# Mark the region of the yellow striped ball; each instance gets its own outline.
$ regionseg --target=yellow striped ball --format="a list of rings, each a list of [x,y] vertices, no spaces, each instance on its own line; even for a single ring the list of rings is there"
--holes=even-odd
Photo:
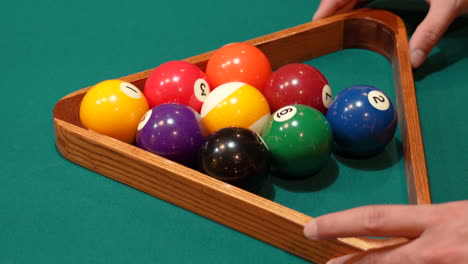
[[[202,121],[207,130],[210,134],[222,128],[234,126],[250,129],[257,133],[261,133],[264,126],[270,115],[270,109],[267,100],[259,90],[252,86],[241,82],[229,82],[219,86],[211,92],[205,100],[201,110],[201,115]]]

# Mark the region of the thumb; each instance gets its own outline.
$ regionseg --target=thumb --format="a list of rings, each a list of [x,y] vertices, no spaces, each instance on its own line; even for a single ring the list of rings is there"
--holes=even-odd
[[[449,26],[457,16],[457,12],[455,7],[443,1],[433,1],[430,7],[428,14],[416,29],[411,38],[409,45],[412,67],[417,68],[421,65],[446,31]]]

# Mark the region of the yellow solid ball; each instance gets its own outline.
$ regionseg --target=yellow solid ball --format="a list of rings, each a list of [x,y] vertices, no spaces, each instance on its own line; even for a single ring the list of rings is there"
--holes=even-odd
[[[130,83],[119,80],[106,80],[95,85],[87,92],[82,101],[80,107],[80,119],[84,126],[94,131],[128,143],[134,142],[138,124],[143,115],[149,110],[147,101],[143,94],[137,87]]]

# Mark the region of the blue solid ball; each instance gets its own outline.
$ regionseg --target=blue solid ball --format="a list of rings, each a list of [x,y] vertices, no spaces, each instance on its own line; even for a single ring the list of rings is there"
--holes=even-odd
[[[375,87],[364,85],[356,85],[348,88],[339,93],[333,101],[326,115],[332,129],[337,153],[343,155],[357,157],[366,157],[378,154],[383,151],[387,144],[393,139],[397,125],[397,114],[395,110],[394,105],[388,96],[383,92]]]

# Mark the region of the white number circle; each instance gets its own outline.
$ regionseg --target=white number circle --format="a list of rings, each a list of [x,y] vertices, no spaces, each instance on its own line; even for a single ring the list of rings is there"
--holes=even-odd
[[[194,84],[194,93],[196,97],[200,102],[204,102],[206,98],[210,92],[210,88],[206,80],[199,78],[201,79],[197,79]]]
[[[120,90],[126,94],[128,96],[135,99],[140,99],[142,96],[142,92],[134,85],[128,82],[122,82],[120,85]]]
[[[323,105],[328,109],[332,102],[332,94],[331,87],[327,84],[323,87],[322,92],[322,99]]]
[[[390,106],[390,102],[388,98],[382,92],[373,90],[375,91],[368,92],[368,99],[371,105],[375,108],[379,110],[383,111],[387,110]]]
[[[293,117],[296,113],[297,112],[297,108],[293,106],[286,106],[280,109],[275,112],[273,117],[275,121],[280,122],[284,122],[288,120]]]

